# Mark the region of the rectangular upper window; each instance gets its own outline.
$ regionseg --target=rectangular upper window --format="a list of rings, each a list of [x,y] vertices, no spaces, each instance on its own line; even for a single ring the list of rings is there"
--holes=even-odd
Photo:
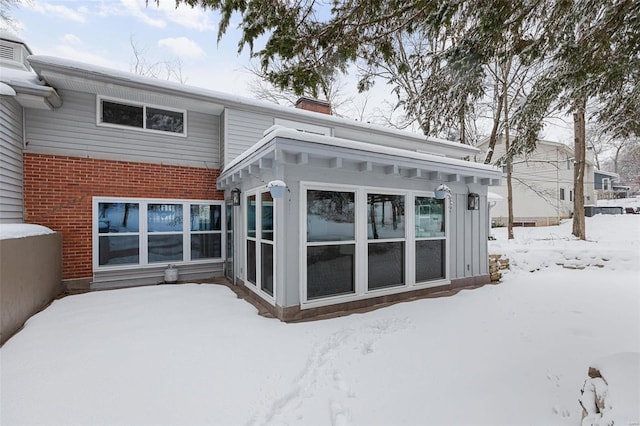
[[[142,104],[131,103],[123,101],[102,98],[98,98],[98,125],[106,125],[121,126],[155,132],[159,132],[172,134],[186,136],[186,111],[164,108]]]

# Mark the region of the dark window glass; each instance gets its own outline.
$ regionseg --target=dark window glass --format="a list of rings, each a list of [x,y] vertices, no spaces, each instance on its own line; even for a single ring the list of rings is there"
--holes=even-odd
[[[139,205],[136,203],[99,203],[98,208],[99,233],[114,233],[135,232],[139,232]]]
[[[404,238],[405,234],[404,219],[404,196],[380,194],[367,194],[368,224],[368,239]]]
[[[179,235],[148,235],[148,260],[150,263],[155,262],[183,261],[183,239],[181,234]]]
[[[143,107],[112,102],[104,100],[102,102],[102,122],[140,128],[143,128]]]
[[[183,212],[181,204],[148,204],[148,216],[147,220],[148,224],[148,232],[183,232]]]
[[[355,239],[355,221],[354,217],[355,209],[355,194],[352,192],[341,192],[329,191],[307,190],[307,241],[311,242],[332,241],[349,241]]]
[[[565,198],[565,192],[564,188],[560,188],[560,200],[564,200]]]
[[[262,290],[269,294],[269,295],[273,296],[273,245],[266,243],[261,243],[261,286]]]
[[[387,243],[368,243],[368,287],[370,290],[388,287],[398,286],[404,284],[404,269],[405,263],[404,258],[405,254],[404,246],[404,242],[391,242]]]
[[[247,277],[248,281],[255,285],[257,280],[256,275],[256,242],[251,240],[247,240]]]
[[[441,200],[431,197],[415,197],[415,218],[416,238],[433,237],[441,237],[445,236],[445,226],[444,203],[445,200]]]
[[[146,128],[149,129],[169,132],[178,133],[184,133],[184,114],[181,112],[170,111],[151,107],[146,107]]]
[[[256,236],[256,195],[252,195],[247,198],[247,236],[255,238]]]
[[[114,265],[139,264],[139,236],[99,236],[99,266]]]
[[[226,233],[227,237],[226,242],[226,256],[228,260],[233,258],[234,245],[233,230],[233,206],[227,203],[226,210]]]
[[[307,298],[311,299],[329,296],[352,293],[354,292],[355,262],[355,244],[345,244],[343,245],[332,245],[312,247],[307,247]]]
[[[213,258],[220,258],[222,253],[221,242],[221,234],[217,233],[206,233],[202,234],[191,234],[191,260]]]
[[[431,280],[445,278],[445,240],[425,240],[423,241],[416,241],[416,282],[423,282]]]
[[[261,216],[262,224],[261,222],[262,232],[261,230],[262,239],[273,241],[273,199],[268,191],[262,194]]]
[[[221,212],[222,206],[218,205],[191,205],[190,230],[193,231],[221,231]]]

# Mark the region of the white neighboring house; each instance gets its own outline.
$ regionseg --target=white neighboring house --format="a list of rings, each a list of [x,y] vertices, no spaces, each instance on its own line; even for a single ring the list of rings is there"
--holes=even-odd
[[[574,153],[572,148],[562,143],[544,140],[538,140],[536,150],[532,153],[514,158],[512,177],[514,226],[539,226],[556,225],[563,219],[569,218],[573,215],[574,179]],[[492,225],[497,226],[507,226],[508,213],[506,167],[503,167],[502,185],[491,190],[504,198],[496,203],[490,210]],[[594,204],[596,199],[593,185],[594,173],[594,165],[591,151],[587,149],[584,183],[585,205]],[[505,153],[504,136],[500,136],[496,145],[492,161],[494,165]],[[489,142],[488,137],[477,146],[481,151],[480,161],[485,158]]]

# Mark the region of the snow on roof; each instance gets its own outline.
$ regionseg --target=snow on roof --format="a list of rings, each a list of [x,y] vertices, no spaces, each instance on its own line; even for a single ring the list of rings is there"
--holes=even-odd
[[[225,167],[221,175],[225,174],[251,156],[269,143],[274,139],[279,137],[314,143],[332,147],[339,147],[379,154],[383,154],[400,157],[433,162],[442,164],[462,166],[468,168],[478,170],[484,170],[494,172],[500,171],[494,166],[457,159],[399,148],[391,147],[346,139],[304,132],[277,125],[279,126],[273,126],[263,133],[266,135],[255,144],[233,160]]]
[[[44,226],[33,224],[28,224],[20,223],[18,224],[0,224],[0,240],[9,239],[25,238],[26,237],[51,234],[56,232]]]
[[[11,68],[2,68],[2,72],[0,74],[0,82],[4,83],[14,88],[16,87],[21,88],[28,88],[40,91],[44,90],[51,90],[43,81],[39,79],[37,75],[33,72]]]
[[[28,46],[25,41],[20,38],[16,35],[8,32],[6,31],[0,30],[0,39],[8,41],[15,43],[21,44],[26,48],[29,53],[32,53],[30,48]]]
[[[487,194],[488,200],[491,201],[500,201],[504,200],[504,197],[496,193],[489,191]]]
[[[611,172],[600,170],[595,170],[595,173],[608,176],[615,178],[619,178],[619,174],[615,173],[616,172]]]
[[[188,85],[141,76],[131,73],[67,59],[42,55],[31,55],[28,59],[31,66],[40,74],[46,70],[56,71],[89,79],[120,80],[123,84],[144,86],[150,89],[169,91],[188,97],[200,99],[212,102],[218,102],[230,107],[239,107],[251,110],[270,111],[284,115],[304,117],[304,121],[320,122],[349,127],[403,138],[451,148],[461,151],[466,151],[471,155],[478,152],[477,148],[452,141],[430,137],[424,135],[344,118],[270,103],[240,96]]]

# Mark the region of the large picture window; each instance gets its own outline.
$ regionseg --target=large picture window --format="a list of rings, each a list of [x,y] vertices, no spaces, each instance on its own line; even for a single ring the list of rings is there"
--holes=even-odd
[[[406,291],[414,287],[424,287],[440,285],[447,279],[447,224],[448,212],[445,206],[445,200],[439,200],[427,193],[408,190],[394,192],[384,189],[348,186],[333,188],[320,184],[303,184],[301,212],[305,233],[301,237],[303,252],[301,267],[301,282],[302,304],[309,307],[320,306],[335,302],[329,299],[341,298],[346,301]]]
[[[355,226],[355,192],[307,190],[307,299],[309,299],[353,293],[355,289]]]
[[[181,201],[101,199],[97,197],[94,201],[94,233],[96,240],[94,256],[95,260],[94,265],[99,269],[105,267],[180,263],[216,259],[222,258],[222,203]]]
[[[186,111],[176,110],[151,106],[144,104],[138,104],[115,100],[99,98],[98,121],[99,124],[113,125],[181,135],[185,135]]]
[[[405,197],[401,195],[395,195],[368,193],[367,198],[368,219],[367,223],[368,235],[367,255],[368,271],[368,289],[371,290],[402,285],[405,283],[404,273],[405,269]]]

